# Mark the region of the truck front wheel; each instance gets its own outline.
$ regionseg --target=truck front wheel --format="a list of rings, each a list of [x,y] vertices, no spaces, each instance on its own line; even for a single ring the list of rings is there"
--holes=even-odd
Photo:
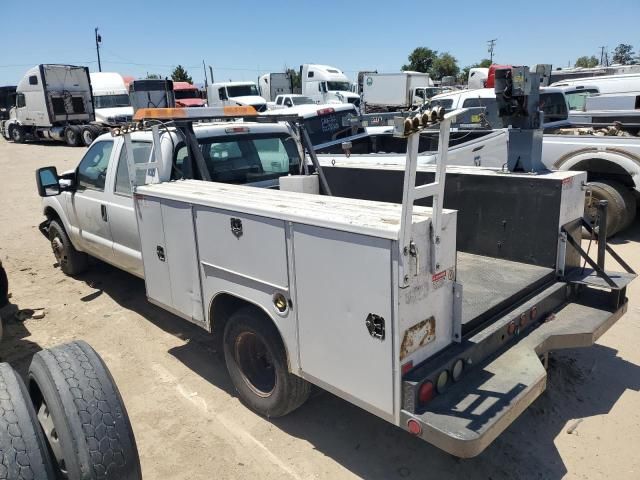
[[[10,131],[9,131],[11,139],[16,143],[24,143],[25,141],[25,133],[22,127],[18,125],[14,125],[10,127]]]
[[[308,398],[311,390],[311,384],[288,371],[286,352],[281,338],[276,328],[266,316],[254,307],[245,307],[232,314],[226,325],[224,333],[224,353],[228,372],[242,402],[258,414],[268,417],[281,417],[300,407]]]
[[[77,251],[72,244],[65,230],[58,222],[54,220],[49,224],[49,237],[54,255],[62,271],[67,275],[72,276],[77,275],[85,271],[88,266],[88,257],[85,253]]]

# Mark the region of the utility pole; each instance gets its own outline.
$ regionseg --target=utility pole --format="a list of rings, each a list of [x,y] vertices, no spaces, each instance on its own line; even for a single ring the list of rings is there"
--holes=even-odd
[[[96,27],[95,30],[95,37],[96,47],[98,62],[99,71],[101,72],[101,63],[99,46],[102,40],[100,34],[98,34],[98,27]]]
[[[488,44],[488,51],[490,54],[490,58],[492,64],[493,62],[493,58],[494,50],[497,39],[492,39],[487,42]]]
[[[207,79],[207,75],[205,63],[204,59],[203,58],[202,65],[203,63],[204,77],[204,83],[205,89],[207,88],[208,84]]]
[[[604,65],[604,54],[605,46],[600,46],[602,47],[599,47],[601,51],[600,60],[599,64],[602,66]]]

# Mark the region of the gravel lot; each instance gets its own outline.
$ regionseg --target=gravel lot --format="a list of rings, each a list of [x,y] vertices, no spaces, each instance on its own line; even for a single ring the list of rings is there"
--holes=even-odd
[[[100,263],[79,279],[68,278],[56,267],[49,245],[36,228],[42,218],[35,186],[34,169],[53,164],[61,171],[74,168],[86,149],[50,144],[17,145],[0,141],[0,256],[8,272],[13,304],[20,309],[45,308],[45,318],[7,323],[0,355],[24,374],[34,351],[74,339],[84,338],[103,356],[119,386],[133,423],[145,479],[303,479],[312,478],[423,479],[606,478],[619,480],[640,478],[640,285],[640,280],[630,285],[630,311],[591,349],[560,352],[551,358],[548,390],[478,459],[458,460],[328,393],[320,393],[290,416],[269,422],[244,408],[235,396],[224,365],[218,339],[146,302],[143,281]],[[640,270],[640,224],[615,241],[617,250],[636,270]]]

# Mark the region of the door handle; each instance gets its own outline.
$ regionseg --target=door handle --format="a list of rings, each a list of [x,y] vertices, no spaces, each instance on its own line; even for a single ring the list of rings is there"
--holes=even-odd
[[[101,207],[101,214],[102,220],[106,222],[108,221],[108,217],[106,205],[102,204]]]

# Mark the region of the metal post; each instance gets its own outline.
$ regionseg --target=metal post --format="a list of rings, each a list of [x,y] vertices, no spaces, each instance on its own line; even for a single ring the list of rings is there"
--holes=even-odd
[[[98,27],[96,27],[95,30],[95,37],[96,47],[98,62],[99,72],[101,72],[101,63],[99,45],[101,42],[101,37],[98,33]]]
[[[600,200],[598,204],[598,221],[599,225],[598,236],[598,243],[597,264],[603,271],[605,268],[605,260],[607,236],[607,214],[608,200]]]
[[[325,195],[332,196],[331,190],[325,177],[324,173],[313,148],[312,143],[309,136],[304,124],[300,123],[299,127],[305,147],[307,148],[309,155],[315,167],[320,179]],[[301,160],[305,161],[304,158]]]

